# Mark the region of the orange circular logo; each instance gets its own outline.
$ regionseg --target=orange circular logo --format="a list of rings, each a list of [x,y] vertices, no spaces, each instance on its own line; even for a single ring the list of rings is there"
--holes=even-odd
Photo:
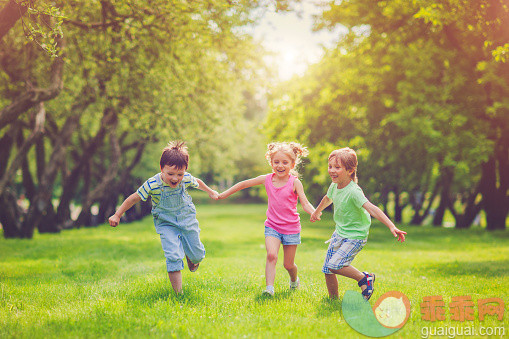
[[[373,312],[376,318],[381,325],[387,328],[401,328],[407,321],[410,315],[410,301],[406,295],[398,291],[389,291],[378,298],[373,307]]]

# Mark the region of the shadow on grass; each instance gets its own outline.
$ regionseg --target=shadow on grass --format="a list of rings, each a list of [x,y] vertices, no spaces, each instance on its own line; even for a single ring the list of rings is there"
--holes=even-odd
[[[482,261],[478,262],[474,261],[456,261],[447,263],[431,265],[421,267],[422,272],[428,275],[447,277],[460,276],[471,276],[488,277],[497,276],[497,277],[509,275],[509,270],[506,268],[509,267],[509,260],[501,260],[499,261]]]
[[[280,292],[276,292],[274,296],[267,295],[261,293],[255,296],[254,301],[255,303],[260,304],[267,304],[270,302],[275,302],[286,299],[290,298],[296,291],[290,290],[284,290]]]
[[[342,317],[342,297],[341,297],[337,299],[332,299],[328,297],[323,297],[321,301],[317,306],[317,309],[316,316],[321,318],[322,317],[329,317],[332,315],[336,315],[339,317],[337,318]]]
[[[174,293],[173,290],[169,291],[169,295],[167,300],[171,303],[189,306],[195,306],[199,304],[203,304],[204,299],[201,293],[202,289],[198,289],[194,288],[184,287],[183,289],[183,293],[177,294]]]
[[[150,306],[162,301],[163,302],[168,302],[171,304],[177,304],[189,306],[195,306],[203,303],[203,297],[200,292],[201,291],[194,288],[184,286],[182,293],[176,294],[173,290],[169,281],[167,283],[162,285],[156,284],[149,290],[136,291],[126,298],[128,302]]]
[[[147,291],[138,291],[128,296],[127,297],[127,301],[146,305],[151,305],[159,301],[163,301],[170,300],[177,297],[176,296],[168,282],[168,285],[162,285],[159,287],[151,289]]]

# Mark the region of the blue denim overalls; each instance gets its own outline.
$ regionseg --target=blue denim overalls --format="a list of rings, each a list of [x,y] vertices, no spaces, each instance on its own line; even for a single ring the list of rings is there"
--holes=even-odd
[[[196,218],[196,210],[191,198],[187,191],[182,181],[177,188],[172,188],[164,185],[159,173],[155,179],[161,190],[161,198],[158,204],[152,207],[152,213],[156,230],[160,237],[163,250],[166,258],[167,270],[169,272],[179,271],[183,269],[183,259],[185,255],[195,264],[200,262],[205,256],[205,249],[199,237],[200,230],[198,221]]]

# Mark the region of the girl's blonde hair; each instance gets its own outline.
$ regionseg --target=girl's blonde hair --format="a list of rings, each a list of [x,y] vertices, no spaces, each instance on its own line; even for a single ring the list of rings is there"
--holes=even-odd
[[[274,142],[268,144],[267,149],[265,156],[269,164],[272,165],[272,157],[278,152],[282,152],[289,156],[295,165],[294,169],[290,171],[291,174],[298,177],[300,175],[296,169],[301,162],[301,158],[307,156],[308,152],[307,148],[295,142]]]
[[[352,149],[348,147],[343,148],[332,151],[328,158],[328,162],[333,158],[335,158],[337,163],[341,163],[347,171],[352,170],[351,179],[356,183],[358,183],[357,173],[357,169],[358,163],[356,152]]]

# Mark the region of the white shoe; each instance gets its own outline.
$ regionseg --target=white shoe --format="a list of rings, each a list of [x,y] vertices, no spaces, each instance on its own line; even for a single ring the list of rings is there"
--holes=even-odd
[[[293,282],[292,282],[290,278],[290,284],[289,282],[290,289],[297,289],[299,287],[300,283],[300,280],[297,276],[297,280]]]
[[[262,295],[269,296],[274,296],[274,290],[272,289],[266,288],[262,293]]]

